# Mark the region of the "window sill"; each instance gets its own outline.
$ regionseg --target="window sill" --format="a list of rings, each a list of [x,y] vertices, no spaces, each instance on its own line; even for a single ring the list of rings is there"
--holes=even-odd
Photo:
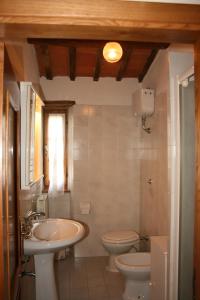
[[[48,193],[49,191],[49,186],[44,186],[43,191],[42,189],[42,193]],[[64,189],[63,193],[64,192],[65,193],[69,193],[72,192],[68,189]]]

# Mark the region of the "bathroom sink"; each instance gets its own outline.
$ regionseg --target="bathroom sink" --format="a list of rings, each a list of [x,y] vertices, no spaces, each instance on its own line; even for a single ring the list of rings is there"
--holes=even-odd
[[[56,281],[54,267],[54,254],[58,251],[67,247],[74,244],[79,241],[84,237],[85,231],[84,226],[80,223],[76,221],[67,219],[46,219],[36,222],[34,222],[31,231],[31,237],[24,240],[24,255],[34,255],[35,272],[36,300],[57,300],[59,299],[57,291]]]
[[[31,238],[24,240],[24,255],[31,255],[43,253],[56,252],[63,248],[70,246],[79,241],[83,237],[85,232],[84,227],[82,224],[76,221],[67,219],[47,219],[34,223],[33,222],[32,233]]]

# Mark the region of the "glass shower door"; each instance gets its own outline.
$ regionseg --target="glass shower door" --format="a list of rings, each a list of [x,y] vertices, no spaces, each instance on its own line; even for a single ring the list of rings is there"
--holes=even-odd
[[[193,300],[193,280],[194,268],[193,264],[194,250],[194,214],[195,192],[195,107],[194,84],[194,78],[191,77],[184,81],[185,84],[180,85],[180,142],[181,160],[180,164],[181,168],[180,179],[180,219],[179,252],[179,300]]]

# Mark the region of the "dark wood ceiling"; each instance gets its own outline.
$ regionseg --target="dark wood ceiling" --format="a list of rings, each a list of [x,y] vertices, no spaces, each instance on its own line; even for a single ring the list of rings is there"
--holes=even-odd
[[[149,68],[156,56],[159,50],[167,48],[170,44],[162,43],[125,42],[120,42],[123,49],[123,55],[120,61],[116,63],[109,63],[104,60],[102,53],[103,47],[107,41],[87,40],[48,39],[28,39],[28,42],[35,46],[39,66],[40,76],[44,76],[50,80],[57,76],[68,76],[73,82],[78,76],[85,77],[92,77],[94,81],[98,81],[100,77],[114,77],[118,82],[124,78],[138,78],[139,82],[142,81]]]

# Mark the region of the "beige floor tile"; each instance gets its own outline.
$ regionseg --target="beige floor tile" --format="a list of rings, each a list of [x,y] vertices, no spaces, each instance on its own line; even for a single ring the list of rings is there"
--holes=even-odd
[[[123,278],[120,273],[111,273],[105,270],[105,267],[107,264],[108,257],[98,257],[76,258],[69,257],[65,260],[61,261],[55,261],[55,269],[57,280],[58,289],[60,300],[122,300],[122,295],[124,286],[124,282]],[[22,287],[21,300],[35,300],[35,283],[34,278],[28,277],[23,277],[22,280]],[[31,271],[33,270],[33,266],[32,262],[27,266],[27,270]]]
[[[104,278],[102,273],[100,276],[96,276],[88,277],[88,287],[96,287],[105,285],[105,283]]]
[[[115,285],[111,286],[108,286],[108,291],[110,299],[116,299],[114,298],[118,299],[122,299],[123,292],[123,288],[117,285],[117,284],[114,286]]]
[[[70,300],[89,300],[88,289],[86,288],[81,288],[79,289],[71,289],[70,292]]]
[[[35,280],[34,278],[25,276],[21,280],[21,286],[22,286],[20,295],[20,299],[23,300],[35,300]]]
[[[107,289],[105,285],[97,287],[89,287],[89,300],[108,300],[109,298],[109,294]]]
[[[117,286],[121,288],[125,287],[124,286],[124,279],[120,273],[111,272],[105,271],[104,273],[104,277],[106,285],[109,286]]]
[[[80,273],[77,272],[70,274],[70,288],[73,289],[82,288],[86,288],[87,286],[87,278],[84,273]]]

